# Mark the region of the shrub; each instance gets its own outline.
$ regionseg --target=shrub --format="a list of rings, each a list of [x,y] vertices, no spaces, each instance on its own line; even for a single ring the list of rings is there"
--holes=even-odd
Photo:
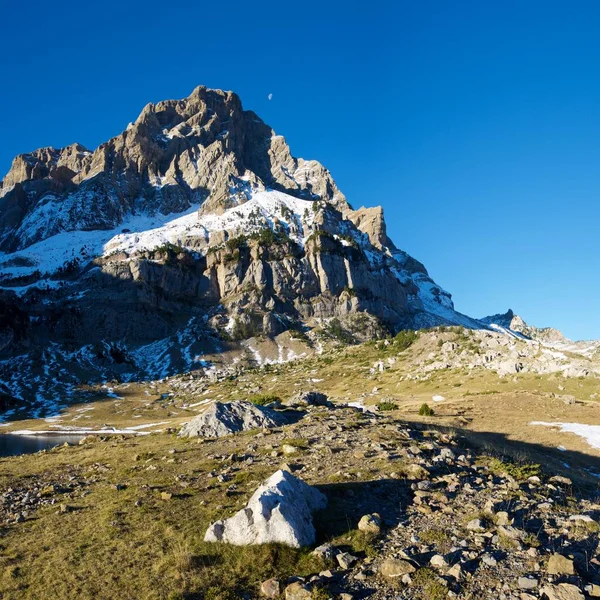
[[[315,587],[312,591],[311,596],[311,600],[327,600],[331,597],[329,593],[328,593],[326,589],[319,587]]]
[[[256,405],[263,406],[267,405],[274,402],[281,402],[281,398],[275,395],[271,394],[259,394],[249,398],[249,401]]]
[[[259,313],[251,312],[246,312],[248,313],[235,318],[232,329],[231,338],[234,340],[242,340],[261,335],[262,331],[262,317]]]
[[[348,344],[353,344],[355,341],[354,337],[351,334],[344,330],[339,319],[333,318],[327,325],[325,331],[332,337],[343,343]]]
[[[246,247],[248,239],[246,235],[242,235],[235,237],[231,238],[225,243],[226,247],[229,252],[233,252],[242,248]]]
[[[402,351],[408,349],[419,337],[419,332],[412,330],[402,330],[394,337],[393,342],[395,349]]]
[[[427,403],[423,403],[420,408],[419,411],[419,415],[422,416],[434,416],[435,412]]]
[[[384,401],[377,404],[377,406],[379,411],[389,411],[398,409],[398,405],[396,403],[389,401]]]
[[[299,340],[305,343],[310,346],[312,345],[312,341],[308,336],[306,332],[301,329],[297,328],[290,328],[289,331],[291,337]]]

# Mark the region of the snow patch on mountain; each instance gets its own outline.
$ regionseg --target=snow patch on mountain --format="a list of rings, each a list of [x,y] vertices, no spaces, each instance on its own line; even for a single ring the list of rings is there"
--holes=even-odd
[[[276,222],[283,225],[291,239],[303,246],[314,220],[311,201],[299,199],[278,191],[261,191],[254,193],[249,201],[229,209],[220,215],[199,215],[200,204],[194,205],[182,213],[143,215],[131,215],[116,227],[110,230],[77,231],[65,231],[13,253],[0,253],[0,269],[5,279],[29,276],[38,271],[44,276],[50,276],[73,260],[86,264],[98,256],[106,256],[119,252],[134,253],[159,247],[168,244],[185,247],[187,239],[204,239],[208,248],[212,236],[217,232],[226,231],[232,236],[251,233],[267,227],[274,228]],[[58,282],[45,281],[23,286],[0,285],[21,295],[34,286],[43,289],[60,286]]]

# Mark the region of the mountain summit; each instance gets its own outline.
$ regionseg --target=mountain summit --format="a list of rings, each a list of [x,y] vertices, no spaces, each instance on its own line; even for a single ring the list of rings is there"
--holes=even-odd
[[[72,392],[80,382],[165,376],[205,366],[204,355],[257,336],[273,339],[287,331],[334,328],[340,334],[363,339],[378,335],[378,331],[446,324],[472,325],[478,323],[454,311],[451,297],[430,278],[424,266],[390,242],[381,207],[353,210],[329,173],[319,162],[293,157],[286,142],[253,112],[244,110],[236,94],[199,86],[185,99],[148,104],[124,132],[91,151],[76,143],[61,149],[45,148],[16,157],[0,188],[0,378],[8,395],[35,403],[55,396],[58,381],[64,394]]]

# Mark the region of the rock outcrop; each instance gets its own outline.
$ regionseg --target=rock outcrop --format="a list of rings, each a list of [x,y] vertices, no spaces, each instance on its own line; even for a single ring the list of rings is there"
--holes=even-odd
[[[192,437],[215,438],[250,430],[275,427],[280,426],[287,422],[287,418],[282,414],[268,408],[241,401],[235,401],[227,403],[217,402],[212,404],[202,413],[183,426],[179,433],[179,437]]]
[[[326,507],[328,501],[323,494],[287,471],[279,470],[266,480],[256,491],[248,502],[247,506],[231,518],[213,523],[207,530],[204,540],[210,542],[223,542],[235,545],[244,545],[274,543],[280,543],[296,548],[311,545],[315,540],[315,530],[312,521],[312,512]]]

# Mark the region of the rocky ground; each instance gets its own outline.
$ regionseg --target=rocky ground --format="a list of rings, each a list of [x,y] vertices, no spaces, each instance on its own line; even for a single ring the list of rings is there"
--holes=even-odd
[[[302,407],[288,425],[248,431],[215,439],[174,437],[166,432],[141,438],[87,438],[79,445],[1,461],[3,517],[0,590],[5,598],[75,597],[109,598],[118,591],[123,598],[256,598],[264,596],[298,599],[485,598],[570,600],[600,595],[600,558],[598,546],[600,507],[596,489],[581,488],[563,475],[557,476],[525,461],[512,462],[470,446],[457,432],[421,423],[408,423],[395,413],[362,411],[357,408],[327,405]],[[266,562],[263,547],[234,548],[235,558],[225,544],[203,542],[209,522],[230,516],[243,507],[260,482],[281,468],[317,488],[327,497],[329,507],[314,514],[316,541],[312,548],[284,556],[272,548]],[[130,569],[137,569],[138,587],[130,587]],[[170,546],[176,531],[178,551]],[[40,570],[47,574],[44,583],[38,577]]]

